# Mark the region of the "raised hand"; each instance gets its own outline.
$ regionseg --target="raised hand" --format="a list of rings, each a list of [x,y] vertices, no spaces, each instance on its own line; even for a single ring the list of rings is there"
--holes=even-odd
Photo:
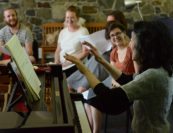
[[[75,64],[81,73],[84,73],[86,69],[86,68],[82,61],[77,58],[74,56],[70,55],[66,53],[64,57],[65,59]]]
[[[95,47],[91,44],[90,43],[85,41],[86,42],[81,43],[84,45],[88,47],[89,47],[90,53],[95,56],[95,58],[98,62],[102,63],[104,59],[100,54],[96,47]]]

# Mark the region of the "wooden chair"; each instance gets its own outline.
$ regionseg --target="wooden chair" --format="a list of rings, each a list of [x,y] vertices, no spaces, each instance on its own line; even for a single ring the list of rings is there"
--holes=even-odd
[[[46,40],[46,35],[50,33],[52,33],[56,31],[61,31],[59,30],[63,29],[63,23],[51,22],[52,23],[47,23],[42,25],[42,44],[43,46],[47,46],[48,44],[48,42]]]
[[[63,23],[51,22],[52,23],[47,23],[42,25],[42,42],[41,46],[42,50],[42,58],[41,63],[44,64],[45,62],[47,52],[48,53],[54,53],[56,49],[56,43],[50,46],[49,46],[47,41],[46,39],[46,35],[54,32],[59,30],[60,31],[63,27]]]
[[[103,29],[105,28],[105,23],[89,22],[91,23],[86,23],[86,25],[85,25],[88,30],[90,34]]]
[[[56,43],[49,46],[48,41],[47,43],[46,35],[52,33],[54,33],[56,31],[61,31],[59,30],[63,29],[63,23],[55,22],[51,22],[49,23],[43,24],[42,27],[42,42],[41,46],[42,50],[42,58],[41,63],[44,64],[45,62],[47,52],[48,53],[54,53],[56,49]],[[88,30],[90,34],[99,30],[104,29],[105,25],[105,23],[89,22],[91,23],[86,23],[86,25],[85,25]]]

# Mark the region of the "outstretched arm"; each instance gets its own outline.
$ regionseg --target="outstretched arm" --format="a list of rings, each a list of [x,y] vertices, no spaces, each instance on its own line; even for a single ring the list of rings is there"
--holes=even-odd
[[[81,73],[83,73],[86,77],[91,87],[93,88],[99,83],[101,82],[95,77],[95,76],[81,61],[75,57],[71,55],[67,54],[64,57],[65,59],[70,61],[75,64],[76,64],[76,65]],[[90,47],[90,52],[94,55],[96,60],[103,65],[106,69],[112,76],[116,81],[122,74],[122,72],[118,69],[109,64],[99,53],[96,48],[87,42],[84,42],[86,43],[82,43],[85,45],[89,47]]]
[[[95,88],[96,85],[100,83],[100,82],[92,72],[83,64],[81,60],[80,60],[74,56],[67,54],[64,56],[65,59],[70,61],[75,64],[76,64],[77,67],[81,73],[85,75],[89,83],[91,88]]]
[[[101,64],[103,65],[105,69],[109,72],[112,77],[116,80],[120,77],[122,73],[119,69],[115,68],[115,66],[113,66],[108,62],[100,55],[98,51],[94,46],[87,42],[84,42],[83,44],[89,47],[90,47],[90,52],[94,55],[96,60]]]
[[[124,111],[128,108],[129,108],[130,104],[131,104],[126,94],[123,89],[119,87],[120,88],[112,89],[107,89],[107,88],[104,84],[100,83],[100,82],[90,70],[77,58],[71,55],[66,54],[65,57],[68,60],[74,63],[78,67],[79,71],[85,75],[91,87],[92,88],[93,88],[96,95],[99,95],[99,97],[91,99],[93,100],[91,101],[97,103],[101,103],[102,104],[97,104],[97,109],[101,110],[103,112],[111,114],[118,114]],[[118,107],[116,108],[115,109],[115,104]],[[115,102],[112,102],[112,100],[115,100]],[[106,104],[108,103],[113,103],[111,104]]]

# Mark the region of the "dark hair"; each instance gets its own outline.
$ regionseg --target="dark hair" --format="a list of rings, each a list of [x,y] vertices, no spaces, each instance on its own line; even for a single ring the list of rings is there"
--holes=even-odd
[[[125,32],[126,30],[127,29],[123,26],[125,25],[123,25],[117,21],[109,21],[111,22],[107,22],[105,30],[105,37],[107,40],[110,39],[110,33],[113,29],[118,28],[122,31]]]
[[[16,14],[17,17],[17,12],[15,8],[11,7],[8,7],[4,9],[3,12],[3,13],[8,10],[14,10]]]
[[[126,29],[127,29],[127,22],[125,17],[123,13],[124,12],[122,12],[118,10],[113,10],[115,11],[111,11],[107,16],[113,16],[117,22],[118,20],[119,22],[119,23],[123,24]]]
[[[66,11],[74,12],[78,18],[79,16],[79,9],[76,7],[72,5],[68,7]]]
[[[162,22],[158,21],[151,21],[149,22],[143,21],[139,22],[136,22],[134,25],[134,32],[136,36],[137,42],[135,49],[137,53],[136,56],[137,62],[139,63],[140,67],[140,72],[142,72],[150,68],[156,68],[163,67],[168,73],[171,76],[173,72],[173,41],[170,34],[169,30]]]

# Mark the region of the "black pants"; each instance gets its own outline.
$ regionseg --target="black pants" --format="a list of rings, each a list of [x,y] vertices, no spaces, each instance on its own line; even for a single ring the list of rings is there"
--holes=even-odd
[[[66,78],[70,76],[71,74],[77,70],[78,70],[76,66],[77,65],[70,67],[70,68],[63,71],[65,73],[66,77]]]

